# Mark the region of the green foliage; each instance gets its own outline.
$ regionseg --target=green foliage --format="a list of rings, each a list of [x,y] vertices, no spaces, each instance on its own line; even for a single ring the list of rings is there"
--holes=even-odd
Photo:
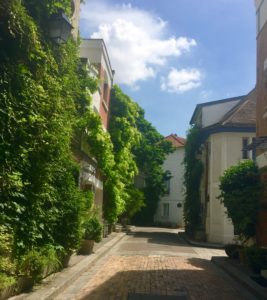
[[[129,187],[127,190],[128,197],[125,206],[125,212],[123,215],[124,219],[125,217],[131,219],[132,219],[135,214],[137,213],[144,207],[145,203],[145,199],[143,191],[141,191],[135,187]]]
[[[12,254],[13,238],[12,231],[6,226],[1,225],[0,228],[0,273],[5,274],[8,276],[13,276],[15,273],[16,269],[16,265],[13,260],[12,258]]]
[[[91,110],[87,109],[80,118],[79,123],[81,128],[83,128],[83,135],[87,142],[88,143],[91,155],[97,160],[98,167],[103,175],[104,189],[104,216],[107,221],[111,223],[115,223],[118,217],[122,212],[124,208],[124,204],[122,198],[123,185],[117,172],[116,167],[113,150],[113,145],[111,141],[110,136],[107,132],[104,131],[102,123],[100,117],[96,113]]]
[[[95,117],[89,108],[91,96],[97,86],[97,81],[89,77],[78,59],[78,44],[70,39],[66,44],[57,46],[47,38],[46,25],[49,16],[61,8],[70,15],[70,0],[58,1],[54,0],[36,1],[3,0],[0,4],[0,65],[0,198],[0,275],[3,282],[13,282],[12,276],[17,272],[40,279],[45,268],[58,267],[57,257],[60,253],[69,253],[79,246],[82,235],[82,219],[92,204],[92,196],[85,192],[80,191],[77,182],[79,167],[73,160],[72,147],[73,138],[76,132],[83,133],[85,129],[84,122],[88,117],[95,121]]]
[[[7,275],[7,274],[0,272],[0,292],[9,287],[16,283],[16,281],[15,277]]]
[[[191,236],[198,227],[199,227],[200,223],[200,185],[201,177],[203,170],[203,165],[201,161],[197,156],[201,145],[201,134],[200,129],[195,126],[190,128],[187,134],[186,140],[187,140],[185,147],[185,155],[184,160],[185,172],[184,176],[185,194],[184,214],[185,226],[186,232]]]
[[[46,245],[45,247],[38,249],[32,250],[30,251],[20,258],[18,266],[21,274],[28,277],[33,279],[35,281],[40,281],[44,277],[46,269],[50,268],[49,269],[50,272],[58,270],[60,266],[60,263],[58,259],[56,249],[50,245]]]
[[[133,150],[139,143],[141,135],[136,126],[136,120],[139,115],[139,106],[126,95],[121,90],[118,86],[114,86],[111,93],[110,116],[109,131],[114,149],[115,171],[119,180],[123,187],[122,194],[123,204],[122,211],[124,216],[131,217],[143,206],[143,196],[142,192],[136,190],[134,186],[134,178],[138,173],[138,169],[135,160]]]
[[[144,112],[140,107],[139,109],[139,115],[136,122],[138,130],[141,134],[140,143],[135,147],[133,152],[136,158],[136,163],[139,170],[139,174],[143,174],[145,181],[145,185],[143,189],[145,200],[145,205],[139,213],[137,213],[134,219],[136,223],[143,224],[152,224],[153,222],[154,215],[156,211],[158,203],[165,190],[165,181],[166,175],[162,169],[162,165],[167,155],[173,152],[173,148],[170,142],[165,140],[163,136],[145,119]]]
[[[100,242],[102,238],[103,227],[102,225],[96,216],[92,216],[83,223],[83,225],[84,233],[83,238],[89,240],[93,240],[96,242]]]
[[[221,193],[219,197],[227,209],[227,215],[232,220],[236,233],[242,237],[247,238],[255,235],[255,227],[257,215],[259,208],[259,197],[262,190],[262,185],[260,181],[260,176],[258,168],[254,162],[248,160],[231,167],[225,171],[223,175],[220,179],[220,186]]]
[[[165,141],[152,125],[145,119],[143,110],[123,92],[118,86],[114,86],[111,93],[110,118],[110,123],[109,127],[111,138],[114,148],[115,170],[119,179],[123,186],[122,195],[122,217],[132,218],[137,212],[136,220],[140,219],[144,223],[149,223],[153,222],[153,218],[159,198],[163,190],[164,185],[163,180],[164,174],[161,167],[166,155],[172,151],[171,143]],[[134,180],[140,173],[144,174],[146,179],[147,184],[145,190],[138,190],[134,185]]]

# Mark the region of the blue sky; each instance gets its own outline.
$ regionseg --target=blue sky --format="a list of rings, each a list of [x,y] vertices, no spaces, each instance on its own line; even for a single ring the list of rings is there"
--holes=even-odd
[[[164,135],[175,133],[184,137],[196,104],[246,94],[255,86],[256,60],[256,33],[254,0],[135,0],[131,1],[111,0],[86,0],[81,9],[80,31],[82,37],[104,38],[109,54],[112,66],[116,70],[115,81],[122,89],[127,94],[145,109],[147,119]]]

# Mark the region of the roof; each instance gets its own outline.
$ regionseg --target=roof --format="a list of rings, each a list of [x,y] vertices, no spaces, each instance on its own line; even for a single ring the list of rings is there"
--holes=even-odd
[[[176,135],[176,134],[172,134],[170,135],[165,137],[165,141],[166,140],[170,141],[175,148],[184,147],[186,142],[186,139],[183,138]]]
[[[194,122],[196,118],[198,113],[203,107],[210,106],[214,105],[219,104],[230,102],[233,102],[238,100],[242,100],[245,96],[239,96],[237,97],[227,98],[225,99],[217,100],[203,103],[197,104],[190,121],[190,124],[194,124]]]
[[[256,99],[257,101],[256,93],[256,89],[253,89],[243,100],[239,102],[237,106],[236,106],[226,114],[224,116],[219,123],[223,126],[233,126],[238,127],[243,126],[241,127],[248,126],[255,126],[256,124]]]

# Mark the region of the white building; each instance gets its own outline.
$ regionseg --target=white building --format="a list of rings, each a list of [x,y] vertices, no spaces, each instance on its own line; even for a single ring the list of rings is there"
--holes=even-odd
[[[224,244],[232,242],[234,235],[234,229],[232,223],[227,217],[225,208],[218,198],[220,194],[219,186],[220,178],[226,169],[233,165],[237,164],[244,159],[250,159],[251,153],[243,149],[250,143],[255,136],[256,126],[256,93],[254,89],[252,92],[245,96],[210,102],[197,105],[192,117],[190,124],[194,124],[201,128],[201,132],[203,141],[200,156],[204,166],[201,183],[201,196],[202,212],[201,210],[202,223],[205,233],[207,241],[211,242]]]
[[[166,194],[159,200],[157,211],[154,217],[154,222],[162,225],[176,227],[183,227],[184,222],[183,219],[184,193],[183,189],[184,173],[183,161],[184,159],[184,153],[185,139],[181,138],[174,134],[171,134],[164,139],[170,141],[175,149],[175,151],[167,156],[165,161],[163,165],[163,170],[170,172],[171,178],[166,181]]]

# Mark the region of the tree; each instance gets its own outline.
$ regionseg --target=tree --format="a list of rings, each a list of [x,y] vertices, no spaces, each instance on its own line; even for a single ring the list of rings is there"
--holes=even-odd
[[[138,170],[135,156],[132,150],[139,145],[141,136],[136,124],[136,121],[139,115],[139,106],[134,102],[125,94],[122,91],[118,86],[114,86],[111,93],[110,116],[109,130],[114,149],[114,155],[116,166],[116,170],[119,177],[124,186],[123,191],[124,209],[122,217],[130,218],[138,211],[139,211],[144,204],[144,198],[143,193],[134,186],[134,178],[138,175]]]
[[[153,220],[161,195],[163,195],[165,190],[165,179],[166,175],[162,168],[162,166],[167,154],[174,152],[170,142],[165,140],[163,136],[145,119],[144,112],[140,107],[139,109],[139,116],[137,119],[137,127],[141,135],[140,144],[135,147],[134,152],[136,159],[136,163],[141,174],[143,174],[145,181],[145,185],[143,189],[145,197],[145,205],[141,211],[134,218],[135,222],[142,224],[152,224]]]
[[[125,208],[123,216],[132,217],[136,214],[134,220],[145,223],[149,223],[153,222],[153,218],[159,198],[164,189],[164,173],[161,167],[166,155],[172,151],[171,143],[164,140],[163,136],[159,134],[155,128],[145,119],[144,112],[137,103],[135,103],[132,99],[122,92],[118,86],[114,86],[111,96],[111,101],[110,124],[109,129],[112,142],[114,146],[114,152],[117,171],[124,186],[123,196]],[[146,183],[145,187],[141,189],[136,187],[134,183],[134,179],[141,174],[144,175]]]

